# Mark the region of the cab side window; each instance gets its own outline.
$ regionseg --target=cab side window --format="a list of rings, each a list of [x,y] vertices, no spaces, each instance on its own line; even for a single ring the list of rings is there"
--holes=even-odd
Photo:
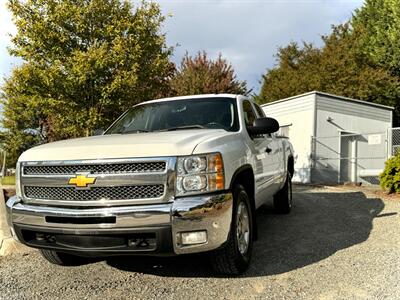
[[[250,101],[246,100],[244,101],[243,102],[243,109],[245,122],[246,126],[253,126],[254,120],[257,118],[255,114],[251,104]]]
[[[257,104],[254,104],[255,107],[258,115],[260,118],[263,117],[265,117],[265,114],[261,107]]]

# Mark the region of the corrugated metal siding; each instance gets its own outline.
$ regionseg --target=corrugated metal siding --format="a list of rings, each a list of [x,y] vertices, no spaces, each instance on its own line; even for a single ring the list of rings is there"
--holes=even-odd
[[[357,116],[363,118],[372,119],[387,122],[391,122],[391,111],[382,108],[369,106],[367,105],[362,105],[348,101],[336,99],[332,97],[317,95],[317,100],[316,102],[317,106],[317,110],[321,110],[339,113],[349,115]]]
[[[313,110],[313,106],[315,97],[315,95],[307,95],[309,96],[302,97],[288,101],[283,102],[269,105],[266,105],[262,107],[268,117],[268,115],[272,115],[276,117],[283,115],[287,115],[289,114],[291,115],[297,112],[311,110]]]

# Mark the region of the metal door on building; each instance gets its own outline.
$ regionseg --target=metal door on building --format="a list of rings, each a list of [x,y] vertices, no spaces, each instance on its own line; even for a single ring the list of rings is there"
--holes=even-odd
[[[350,171],[351,173],[350,167],[350,163],[348,159],[346,158],[350,157],[351,153],[351,143],[348,138],[341,133],[340,138],[340,167],[339,182],[343,182],[350,181]]]
[[[357,154],[357,141],[356,137],[354,133],[346,132],[340,132],[340,165],[339,182],[356,182],[357,166],[356,158]]]

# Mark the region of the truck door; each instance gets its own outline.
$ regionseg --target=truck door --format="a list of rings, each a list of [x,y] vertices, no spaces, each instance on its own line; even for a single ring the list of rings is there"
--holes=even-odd
[[[267,147],[266,151],[266,155],[264,155],[264,163],[267,173],[271,174],[272,178],[269,191],[272,195],[276,193],[279,189],[282,182],[282,176],[284,176],[285,168],[284,162],[285,160],[284,155],[284,151],[282,141],[273,134],[267,134],[262,136],[266,139],[266,143]],[[253,103],[258,117],[266,117],[263,110],[255,103]]]
[[[276,150],[274,145],[272,145],[272,140],[264,135],[250,136],[249,134],[249,146],[252,153],[253,161],[253,168],[255,179],[255,195],[256,207],[258,207],[266,201],[273,193],[273,186],[272,184],[274,177],[275,170],[273,170],[273,165],[269,161]],[[244,99],[243,104],[243,111],[246,126],[252,126],[254,121],[257,117],[254,109],[250,101]]]

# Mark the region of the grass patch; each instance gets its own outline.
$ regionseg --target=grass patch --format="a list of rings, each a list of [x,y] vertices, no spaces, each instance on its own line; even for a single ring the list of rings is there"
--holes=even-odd
[[[2,185],[15,185],[15,176],[5,176],[5,177],[0,179],[1,186]]]

